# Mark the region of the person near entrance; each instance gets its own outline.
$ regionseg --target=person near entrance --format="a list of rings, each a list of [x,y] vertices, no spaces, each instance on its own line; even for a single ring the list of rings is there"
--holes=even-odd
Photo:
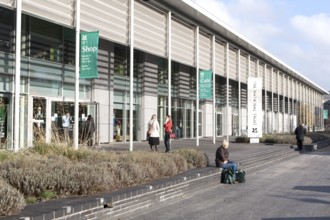
[[[150,121],[149,121],[148,126],[149,144],[152,152],[153,150],[153,146],[154,146],[156,151],[158,151],[158,147],[160,143],[159,139],[160,135],[160,131],[159,122],[157,120],[156,114],[153,114]]]
[[[69,143],[70,141],[69,131],[70,127],[71,117],[69,112],[66,113],[66,114],[62,116],[62,124],[64,135],[64,139],[66,143]]]
[[[93,146],[93,135],[95,131],[95,125],[93,117],[90,115],[88,115],[86,122],[86,135],[87,145],[89,146]]]
[[[171,144],[170,135],[172,132],[172,122],[171,117],[170,115],[166,115],[165,123],[164,124],[164,128],[165,132],[164,139],[165,149],[166,147],[165,153],[166,153],[170,152],[171,148]]]
[[[297,150],[300,151],[301,151],[303,146],[304,136],[306,133],[306,127],[305,129],[304,124],[300,124],[295,130],[295,132],[297,143]]]

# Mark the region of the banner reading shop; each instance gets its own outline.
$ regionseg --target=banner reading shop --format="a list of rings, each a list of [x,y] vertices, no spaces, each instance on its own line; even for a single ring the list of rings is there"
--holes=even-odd
[[[84,32],[80,33],[80,78],[98,78],[98,72],[97,68],[98,54],[99,32]]]
[[[212,75],[212,71],[208,70],[202,70],[201,72],[200,70],[199,87],[199,98],[202,99],[212,99],[213,93]]]
[[[260,78],[249,77],[248,80],[248,137],[253,138],[257,138],[262,137],[262,79]]]

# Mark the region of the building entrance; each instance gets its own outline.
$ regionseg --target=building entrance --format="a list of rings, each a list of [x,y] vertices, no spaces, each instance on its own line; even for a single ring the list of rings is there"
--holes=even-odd
[[[65,102],[52,99],[44,97],[33,97],[32,106],[32,140],[32,144],[35,144],[37,142],[46,142],[59,143],[72,142],[73,138],[75,116],[74,109],[74,102]],[[89,114],[93,117],[96,130],[93,137],[94,140],[93,143],[98,143],[98,129],[97,131],[98,123],[98,103],[80,102],[79,105],[79,115],[78,122],[79,126],[78,131],[79,133],[78,138],[80,144],[85,144],[84,136],[86,138],[86,121]],[[69,117],[68,138],[65,138],[64,132],[63,123],[62,119],[66,118],[67,114]]]
[[[9,101],[7,97],[0,97],[0,148],[7,148],[7,144],[8,128],[8,115],[9,105]]]

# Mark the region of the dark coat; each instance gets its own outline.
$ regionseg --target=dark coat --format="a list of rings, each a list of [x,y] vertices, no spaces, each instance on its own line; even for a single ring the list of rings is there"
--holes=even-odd
[[[222,146],[220,146],[216,151],[215,158],[215,162],[217,167],[219,167],[225,162],[223,161],[228,161],[229,159],[229,153],[228,149],[226,149]]]
[[[300,141],[303,141],[304,140],[304,136],[306,133],[306,129],[301,125],[299,126],[295,129],[295,131],[296,139]]]

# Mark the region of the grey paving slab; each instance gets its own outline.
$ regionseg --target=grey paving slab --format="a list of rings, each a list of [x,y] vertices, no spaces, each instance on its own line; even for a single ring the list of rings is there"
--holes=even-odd
[[[329,161],[330,157],[330,152],[328,148],[319,152],[311,152],[300,155],[289,160],[274,164],[265,166],[257,171],[248,170],[245,184],[226,185],[224,184],[215,184],[210,188],[198,191],[186,198],[170,203],[164,204],[156,209],[148,211],[139,215],[132,216],[131,219],[142,220],[156,220],[185,219],[194,220],[205,219],[214,220],[218,219],[225,220],[239,219],[250,220],[294,220],[321,220],[330,219],[330,172],[330,165]]]

